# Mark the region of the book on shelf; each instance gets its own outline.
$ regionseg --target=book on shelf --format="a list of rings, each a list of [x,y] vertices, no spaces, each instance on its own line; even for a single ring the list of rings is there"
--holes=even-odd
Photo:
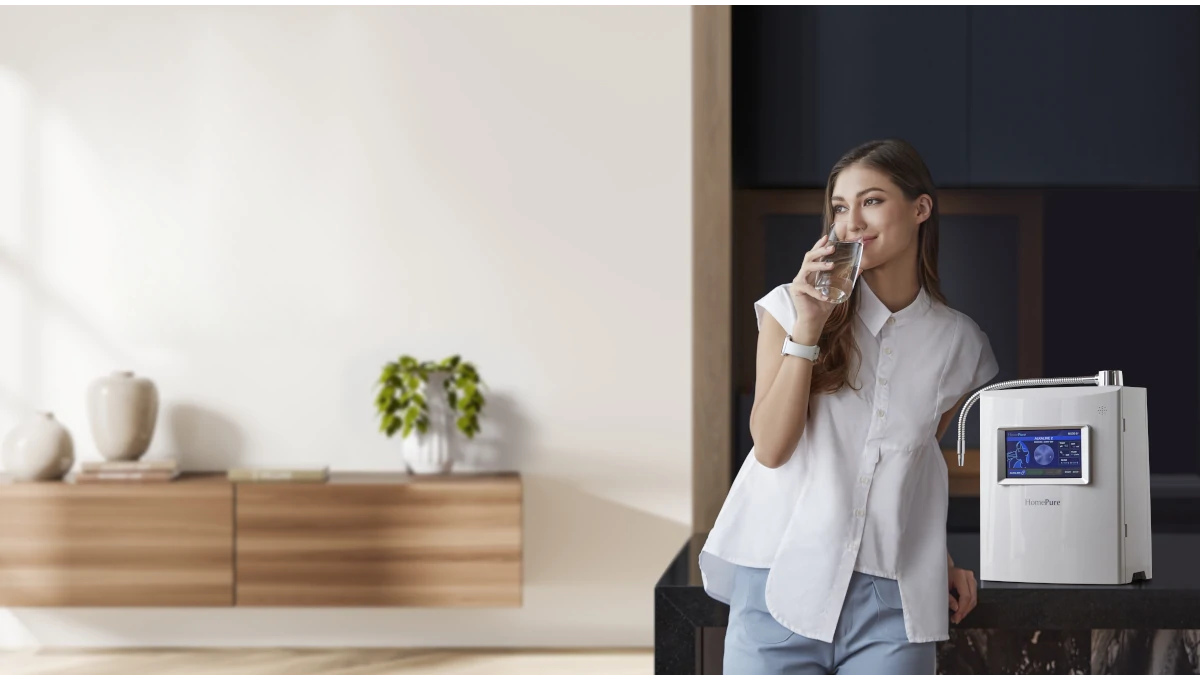
[[[329,477],[328,467],[238,467],[229,469],[227,473],[228,479],[233,482],[326,482]]]
[[[178,460],[171,458],[162,459],[117,461],[90,461],[80,462],[79,471],[83,473],[107,473],[111,472],[120,473],[151,471],[178,471]]]
[[[179,476],[180,472],[177,460],[173,458],[114,461],[109,460],[80,462],[76,470],[68,475],[68,481],[76,483],[128,483],[165,482],[173,480]]]
[[[114,470],[98,471],[77,471],[70,474],[69,481],[77,483],[108,483],[131,482],[170,482],[179,476],[178,470],[156,470],[141,470],[119,471]]]

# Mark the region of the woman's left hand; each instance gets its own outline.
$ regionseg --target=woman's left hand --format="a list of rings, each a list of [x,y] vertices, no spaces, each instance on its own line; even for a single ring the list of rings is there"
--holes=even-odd
[[[948,569],[948,577],[949,591],[957,591],[957,599],[954,594],[949,595],[949,608],[954,612],[950,620],[957,625],[977,604],[977,584],[973,571],[951,566]]]

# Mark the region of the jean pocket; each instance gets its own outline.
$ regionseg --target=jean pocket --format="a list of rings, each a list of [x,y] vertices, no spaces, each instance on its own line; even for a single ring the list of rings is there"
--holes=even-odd
[[[908,641],[905,624],[901,595],[897,581],[880,577],[872,577],[871,581],[877,605],[876,619],[881,636],[896,641]]]
[[[902,610],[902,601],[897,581],[881,577],[873,577],[871,579],[877,601],[884,607],[888,609],[898,610]]]
[[[760,569],[743,568],[738,570],[735,585],[735,593],[737,597],[737,615],[741,620],[747,637],[753,642],[760,644],[776,644],[786,640],[793,634],[790,630],[775,620],[766,606],[765,589],[769,569]]]

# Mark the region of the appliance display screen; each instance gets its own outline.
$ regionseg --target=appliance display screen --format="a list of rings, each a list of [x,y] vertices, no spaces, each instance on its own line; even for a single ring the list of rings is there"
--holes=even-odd
[[[1080,428],[1005,430],[1006,462],[1006,478],[1080,478],[1082,474],[1082,432]]]

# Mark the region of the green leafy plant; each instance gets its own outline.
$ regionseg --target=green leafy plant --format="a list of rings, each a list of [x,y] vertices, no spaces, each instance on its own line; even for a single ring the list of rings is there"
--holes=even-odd
[[[446,375],[443,386],[449,409],[455,415],[457,428],[470,439],[481,430],[478,419],[486,401],[481,391],[484,386],[474,365],[461,359],[457,354],[439,361],[420,361],[410,355],[403,355],[396,360],[386,363],[377,383],[378,392],[375,399],[377,414],[381,417],[380,430],[390,438],[399,431],[405,439],[415,430],[419,433],[427,433],[430,422],[429,417],[428,384],[431,376],[441,373]]]

